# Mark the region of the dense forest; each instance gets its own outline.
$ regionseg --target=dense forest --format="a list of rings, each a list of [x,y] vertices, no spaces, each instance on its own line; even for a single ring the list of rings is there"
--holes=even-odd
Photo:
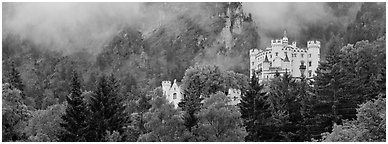
[[[3,33],[2,48],[2,141],[18,141],[49,142],[64,141],[81,142],[86,141],[121,142],[150,141],[154,142],[179,141],[189,142],[207,141],[243,141],[256,142],[281,141],[285,142],[320,141],[386,141],[386,32],[386,3],[362,3],[355,16],[346,26],[339,22],[326,25],[315,23],[308,24],[300,33],[299,40],[303,42],[312,39],[321,40],[321,61],[313,80],[305,78],[295,79],[288,75],[279,75],[266,83],[260,84],[255,76],[249,79],[249,49],[260,47],[262,35],[275,35],[276,32],[260,31],[259,19],[253,19],[252,14],[241,11],[242,3],[202,3],[198,4],[205,14],[194,14],[189,10],[173,9],[167,4],[149,3],[144,6],[166,9],[179,13],[146,34],[136,26],[126,26],[106,42],[97,54],[81,49],[70,53],[51,48],[14,33]],[[175,79],[180,81],[185,96],[177,109],[162,94],[161,81]],[[346,15],[353,3],[325,3],[337,16]],[[237,105],[229,105],[230,99],[225,95],[229,87],[242,90],[241,103]]]

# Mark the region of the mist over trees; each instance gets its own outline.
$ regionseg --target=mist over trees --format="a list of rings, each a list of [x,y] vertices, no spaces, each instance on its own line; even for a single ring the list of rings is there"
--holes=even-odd
[[[57,37],[39,37],[40,26],[29,33],[21,24],[14,27],[3,27],[2,52],[2,141],[54,142],[58,141],[107,142],[146,141],[159,142],[182,141],[186,142],[215,141],[239,141],[260,142],[279,141],[285,142],[322,141],[386,141],[386,96],[386,24],[385,3],[324,3],[314,4],[313,8],[327,8],[331,11],[321,20],[303,18],[303,13],[298,16],[304,27],[296,30],[295,38],[301,46],[308,40],[315,39],[321,41],[321,60],[313,80],[305,78],[295,79],[288,75],[279,76],[261,85],[256,77],[249,78],[249,50],[253,48],[263,49],[267,39],[280,37],[284,29],[273,30],[259,22],[269,22],[267,18],[258,19],[254,11],[247,11],[245,3],[165,3],[146,3],[138,9],[138,4],[134,8],[145,13],[124,15],[120,12],[133,12],[125,7],[118,7],[119,16],[108,19],[114,24],[109,32],[103,33],[102,29],[109,27],[108,23],[100,23],[101,29],[93,32],[94,36],[82,38],[99,24],[95,23],[87,29],[85,25],[67,33],[58,33]],[[167,101],[160,86],[163,80],[178,80],[184,92],[184,98],[177,108]],[[228,105],[230,99],[226,96],[229,88],[239,89],[242,93],[240,105]],[[28,6],[19,14],[6,4],[3,10],[4,21],[15,25],[15,21],[7,21],[14,14],[18,14],[15,20],[30,10]],[[56,19],[42,22],[42,26],[49,24],[57,24],[48,34],[56,33],[55,27],[67,28],[69,23],[62,25]],[[139,14],[135,19],[151,25],[144,25],[127,22],[135,14]],[[232,27],[227,26],[226,16],[228,8],[231,12]],[[71,38],[61,36],[65,34],[78,34],[78,32],[86,32]],[[317,9],[316,14],[324,14],[324,9]],[[236,27],[237,19],[241,19],[241,27]],[[75,23],[85,21],[80,19],[75,21],[64,17]],[[158,18],[159,14],[163,14],[165,19]],[[84,12],[93,12],[93,7]],[[244,11],[237,12],[240,6]],[[94,44],[82,47],[90,42]],[[291,13],[298,14],[300,10]],[[152,25],[150,19],[155,19]],[[151,9],[155,11],[143,12]],[[41,38],[46,38],[43,43]]]

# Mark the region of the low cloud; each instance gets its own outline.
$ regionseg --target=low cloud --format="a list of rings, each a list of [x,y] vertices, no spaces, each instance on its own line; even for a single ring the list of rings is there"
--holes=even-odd
[[[360,3],[354,3],[346,10],[347,14],[343,15],[336,15],[331,7],[329,7],[327,3],[321,3],[316,3],[243,3],[243,8],[245,13],[251,13],[253,18],[257,24],[260,32],[262,43],[268,45],[270,39],[275,38],[281,38],[284,30],[287,30],[287,34],[292,38],[297,38],[300,34],[301,30],[306,28],[310,25],[327,25],[332,22],[339,23],[343,24],[345,26],[354,18],[356,13],[360,7]],[[274,32],[277,36],[275,37]]]

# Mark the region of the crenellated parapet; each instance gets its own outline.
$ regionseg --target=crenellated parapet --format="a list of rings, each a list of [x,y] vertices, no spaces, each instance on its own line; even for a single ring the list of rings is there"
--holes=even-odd
[[[275,40],[271,40],[271,45],[272,47],[279,46],[283,46],[283,41],[281,39],[277,39]]]
[[[170,87],[171,85],[171,81],[162,81],[162,85],[163,87],[166,86]]]
[[[249,50],[249,52],[250,56],[254,56],[262,52],[262,50],[254,49],[253,49]]]
[[[310,48],[320,48],[320,41],[316,41],[312,40],[314,41],[308,41],[307,43],[307,47]]]

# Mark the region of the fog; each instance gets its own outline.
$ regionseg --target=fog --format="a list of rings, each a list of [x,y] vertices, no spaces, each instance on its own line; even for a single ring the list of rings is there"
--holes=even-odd
[[[287,30],[288,35],[291,40],[295,40],[299,36],[302,29],[306,29],[308,25],[321,25],[325,26],[331,23],[339,23],[344,25],[342,26],[347,26],[355,17],[357,12],[360,8],[361,4],[359,3],[354,3],[351,7],[347,9],[346,14],[341,15],[336,15],[333,10],[333,9],[328,6],[327,3],[322,3],[316,2],[314,3],[243,3],[243,8],[245,13],[251,13],[254,20],[258,26],[260,32],[261,40],[262,45],[268,46],[269,42],[273,37],[272,33],[278,33],[277,38],[281,38],[284,30]]]
[[[3,3],[3,37],[9,33],[20,35],[23,38],[29,39],[37,44],[51,49],[64,51],[65,53],[69,53],[75,50],[80,50],[85,49],[96,54],[100,51],[104,44],[111,40],[112,36],[117,35],[119,31],[128,26],[135,27],[145,35],[160,25],[165,23],[174,18],[181,13],[185,13],[202,27],[206,29],[210,22],[209,15],[205,9],[198,3]],[[356,5],[349,10],[350,14],[341,17],[335,16],[330,8],[324,3],[243,3],[243,9],[246,14],[251,13],[255,22],[258,26],[261,39],[261,44],[267,45],[274,32],[279,34],[279,38],[285,29],[291,39],[298,36],[303,28],[312,23],[324,25],[334,21],[347,25],[358,9]],[[170,30],[175,31],[179,30],[179,25],[174,24]]]

